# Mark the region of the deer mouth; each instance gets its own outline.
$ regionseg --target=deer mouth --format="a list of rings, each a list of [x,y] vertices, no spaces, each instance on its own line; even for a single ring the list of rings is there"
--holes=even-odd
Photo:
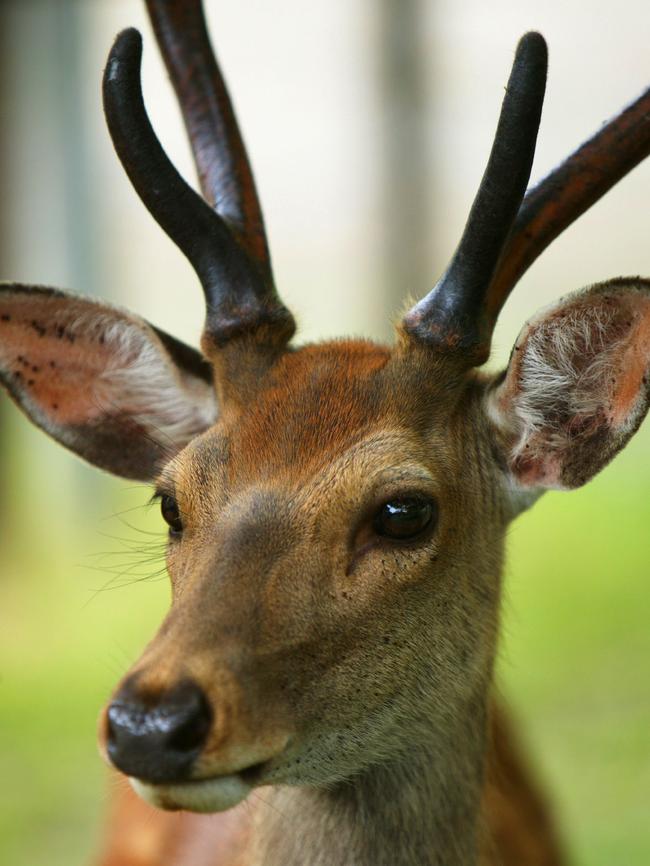
[[[172,783],[154,784],[132,777],[128,780],[137,794],[152,806],[169,811],[183,810],[199,813],[221,812],[234,807],[245,799],[261,777],[266,762],[261,762],[236,773],[180,783]]]

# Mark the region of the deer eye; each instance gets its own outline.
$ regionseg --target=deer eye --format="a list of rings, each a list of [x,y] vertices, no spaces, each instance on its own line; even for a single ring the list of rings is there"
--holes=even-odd
[[[163,518],[169,526],[171,535],[178,535],[182,532],[183,527],[177,502],[174,497],[166,494],[161,497],[161,511]]]
[[[434,500],[413,496],[393,499],[381,506],[374,519],[373,524],[374,531],[380,536],[398,540],[410,540],[421,534],[434,523],[437,517],[437,505]]]

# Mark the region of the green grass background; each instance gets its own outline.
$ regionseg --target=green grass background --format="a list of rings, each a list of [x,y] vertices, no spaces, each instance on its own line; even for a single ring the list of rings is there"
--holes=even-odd
[[[146,513],[147,488],[104,479],[69,456],[12,412],[7,452],[12,458],[3,485],[0,557],[0,861],[8,866],[74,866],[86,863],[97,846],[107,797],[105,771],[94,746],[96,717],[105,697],[154,629],[169,599],[165,578],[128,583],[97,592],[112,576],[92,569],[100,565],[127,569],[131,562],[130,545],[159,542],[161,537],[144,535],[122,524],[124,519],[157,534],[162,528],[156,510]],[[501,686],[520,721],[537,769],[553,799],[577,866],[649,866],[650,855],[650,424],[631,445],[592,485],[571,494],[549,494],[512,526],[509,536],[500,673]],[[159,561],[145,564],[138,574],[158,571]],[[127,546],[105,534],[131,539]]]

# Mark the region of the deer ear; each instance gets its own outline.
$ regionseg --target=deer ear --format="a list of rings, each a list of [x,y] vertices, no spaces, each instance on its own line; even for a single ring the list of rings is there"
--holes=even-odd
[[[508,470],[517,487],[569,489],[582,485],[596,474],[627,443],[647,413],[650,392],[650,282],[639,278],[619,278],[569,295],[540,313],[524,327],[516,343],[505,375],[489,396],[489,414],[497,426],[505,449]]]
[[[198,352],[150,326],[146,321],[106,305],[46,288],[7,284],[0,286],[0,379],[14,400],[35,424],[87,461],[120,476],[148,481],[153,479],[164,462],[215,421],[217,410],[209,365]]]

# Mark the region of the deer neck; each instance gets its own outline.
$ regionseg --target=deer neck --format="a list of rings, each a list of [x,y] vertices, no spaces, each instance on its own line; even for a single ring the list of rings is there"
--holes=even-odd
[[[252,864],[258,866],[401,866],[475,866],[477,858],[477,830],[482,786],[485,748],[485,702],[480,702],[454,729],[447,742],[429,742],[413,748],[394,761],[372,767],[350,780],[325,789],[294,787],[277,787],[265,789],[255,805]]]

